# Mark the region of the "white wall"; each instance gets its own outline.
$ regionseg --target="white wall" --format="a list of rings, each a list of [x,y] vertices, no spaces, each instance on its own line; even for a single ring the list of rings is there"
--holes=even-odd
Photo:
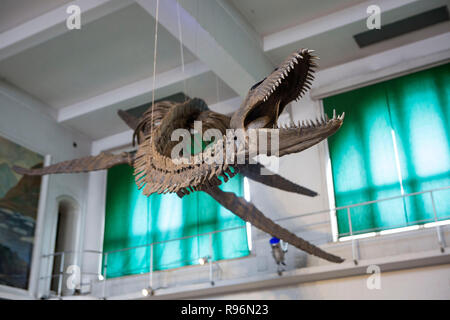
[[[50,116],[49,107],[34,99],[26,93],[4,82],[0,82],[0,135],[20,145],[43,155],[51,155],[53,163],[88,155],[90,154],[91,143],[88,139],[61,126]],[[56,228],[56,221],[58,206],[58,198],[62,196],[68,196],[76,200],[80,206],[81,224],[83,224],[86,200],[87,174],[77,174],[75,175],[54,175],[49,177],[48,190],[44,208],[39,214],[39,220],[36,230],[42,230],[35,235],[35,245],[37,249],[34,252],[32,274],[43,276],[46,271],[51,269],[44,260],[39,263],[39,256],[53,251]],[[41,280],[41,286],[31,292],[38,296],[44,290]],[[77,249],[82,249],[82,234],[78,234]],[[2,287],[0,291],[0,297],[7,292],[12,292]],[[23,294],[27,293],[14,290],[14,293]],[[73,148],[73,142],[77,142],[77,148]],[[35,288],[36,283],[30,283],[31,287]]]
[[[381,272],[380,279],[380,289],[368,289],[367,284],[370,275],[364,275],[304,283],[291,286],[272,288],[265,290],[251,291],[234,294],[215,296],[210,297],[210,299],[237,299],[262,300],[281,299],[285,300],[296,299],[341,299],[345,300],[362,299],[450,299],[450,265],[444,265],[388,272]]]
[[[84,250],[103,251],[103,239],[104,235],[105,213],[106,185],[107,170],[88,173],[88,187],[87,212],[84,228]],[[92,274],[83,276],[82,283],[88,283],[98,277],[94,273],[102,273],[102,256],[92,252],[90,253],[85,253],[84,256],[82,268],[83,272]]]

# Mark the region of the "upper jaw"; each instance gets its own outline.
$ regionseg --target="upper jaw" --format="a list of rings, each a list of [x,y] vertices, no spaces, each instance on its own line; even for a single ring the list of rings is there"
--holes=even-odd
[[[280,95],[284,104],[288,104],[291,101],[300,99],[306,92],[310,88],[311,84],[314,79],[314,70],[317,66],[314,60],[319,58],[313,55],[312,56],[313,50],[305,49],[301,49],[288,56],[271,75],[264,80],[258,88],[258,96],[260,102],[265,102],[269,100],[272,95]]]
[[[300,99],[310,87],[314,77],[314,70],[317,66],[314,60],[318,58],[312,54],[313,50],[302,49],[293,53],[289,56],[265,79],[250,90],[241,108],[233,116],[231,123],[232,128],[238,128],[257,127],[249,124],[256,120],[263,124],[262,127],[271,127],[276,123],[279,116],[289,102]],[[268,117],[272,121],[258,121],[263,117]]]

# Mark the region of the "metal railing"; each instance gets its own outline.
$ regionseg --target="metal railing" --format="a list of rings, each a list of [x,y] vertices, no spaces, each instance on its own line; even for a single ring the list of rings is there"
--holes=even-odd
[[[57,277],[58,279],[58,285],[57,296],[61,298],[62,292],[62,284],[64,273],[64,263],[65,257],[69,254],[84,254],[88,253],[101,255],[102,261],[100,273],[94,273],[82,272],[81,275],[93,275],[99,277],[103,283],[102,298],[107,299],[106,284],[108,276],[108,257],[116,253],[146,248],[150,251],[148,274],[148,285],[145,289],[150,294],[154,293],[153,284],[153,276],[155,271],[154,264],[154,247],[158,245],[195,238],[204,237],[208,236],[209,242],[209,251],[207,256],[199,257],[209,264],[209,283],[214,286],[213,264],[219,267],[218,261],[214,261],[213,236],[215,234],[246,228],[246,225],[236,227],[198,234],[164,241],[160,241],[147,244],[103,252],[94,250],[57,252],[41,256],[46,259],[52,257],[61,256],[59,273],[39,278],[42,280]],[[444,252],[445,245],[442,233],[441,227],[437,222],[444,220],[450,219],[450,215],[442,216],[438,218],[434,194],[441,191],[449,190],[450,186],[430,190],[412,193],[349,205],[291,216],[273,220],[279,223],[286,221],[320,214],[329,213],[329,219],[314,224],[314,225],[323,224],[331,225],[331,213],[335,212],[337,217],[338,211],[344,211],[347,216],[349,232],[339,234],[340,237],[348,235],[351,239],[352,257],[355,264],[357,264],[359,259],[357,248],[358,239],[354,236],[379,231],[381,231],[376,228],[360,230],[356,232],[353,229],[352,217],[351,210],[358,207],[368,206],[373,204],[407,198],[425,194],[429,194],[432,206],[433,218],[431,219],[411,221],[406,224],[406,226],[416,225],[434,221],[439,246],[442,252]],[[404,223],[403,225],[391,226],[391,228],[398,228],[405,227]],[[338,245],[343,245],[346,243],[342,242]]]
[[[153,275],[155,271],[154,264],[154,260],[153,255],[155,246],[159,245],[166,244],[177,241],[181,241],[189,239],[198,238],[208,236],[209,246],[209,251],[207,256],[200,256],[197,258],[198,260],[202,259],[209,264],[209,282],[214,285],[213,269],[213,265],[217,263],[217,261],[214,261],[213,240],[213,235],[217,234],[246,228],[246,225],[235,227],[225,229],[202,233],[163,241],[159,241],[148,244],[141,245],[125,248],[113,250],[108,251],[103,253],[104,261],[102,268],[102,277],[106,280],[108,276],[108,257],[115,253],[122,252],[139,249],[149,248],[150,252],[149,265],[149,285],[148,290],[151,294],[153,290]],[[106,298],[106,281],[104,281],[103,286],[103,297]],[[191,262],[192,260],[178,260],[171,263],[187,262]]]
[[[66,265],[67,257],[72,256],[78,257],[85,254],[93,254],[102,256],[104,252],[95,250],[90,250],[76,251],[71,250],[67,251],[57,252],[42,255],[41,258],[48,260],[52,259],[52,261],[47,261],[47,269],[52,268],[55,263],[55,258],[59,257],[59,272],[54,274],[52,270],[48,276],[42,276],[38,279],[41,281],[45,280],[49,281],[48,286],[51,287],[52,285],[52,279],[57,278],[58,280],[57,285],[57,289],[55,293],[58,298],[62,298],[62,292],[63,278],[67,274],[64,269]],[[86,272],[81,272],[80,275],[92,275],[98,277],[102,275],[98,273]],[[49,289],[46,296],[51,297],[51,289]],[[80,283],[80,287],[81,286],[86,284]]]
[[[357,264],[359,259],[356,249],[356,244],[357,240],[354,236],[353,227],[351,216],[351,209],[359,207],[366,206],[377,203],[390,201],[399,199],[403,199],[412,197],[424,194],[429,194],[431,199],[433,214],[433,220],[417,220],[407,223],[407,226],[416,225],[421,223],[430,222],[438,222],[438,218],[433,194],[435,192],[446,190],[450,189],[450,186],[446,186],[448,187],[437,188],[429,190],[384,198],[384,199],[368,201],[356,204],[336,208],[336,210],[340,210],[345,209],[347,213],[347,218],[349,226],[349,236],[351,237],[352,245],[352,257],[355,264]],[[436,231],[439,245],[441,252],[444,252],[445,245],[443,239],[441,227],[438,225],[436,225]],[[369,233],[375,231],[379,231],[379,228],[371,228],[362,230],[357,234]],[[397,225],[392,228],[400,228],[405,225]],[[445,218],[450,219],[450,216],[446,216]]]

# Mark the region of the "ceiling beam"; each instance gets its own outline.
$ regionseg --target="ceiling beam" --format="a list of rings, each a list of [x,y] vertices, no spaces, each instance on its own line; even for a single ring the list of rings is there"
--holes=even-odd
[[[0,34],[0,61],[17,54],[25,50],[38,45],[44,42],[70,31],[66,25],[66,19],[70,16],[66,11],[70,5],[76,5],[80,7],[81,11],[81,28],[85,24],[89,23],[132,4],[135,1],[129,0],[76,0],[59,7]]]
[[[178,2],[174,0],[159,1],[159,23],[171,33],[176,39],[180,40],[178,18],[178,11],[182,33],[181,37],[183,45],[187,48],[203,62],[220,78],[237,93],[243,97],[247,94],[248,89],[256,82],[262,79],[273,70],[273,66],[265,55],[260,45],[261,40],[257,34],[240,16],[238,12],[224,1],[220,0],[213,1],[207,0],[185,0]],[[156,1],[146,0],[134,0],[151,15],[156,18]]]
[[[63,108],[59,110],[57,117],[58,122],[65,122],[85,115],[89,113],[114,106],[116,108],[127,108],[138,105],[149,101],[148,96],[152,93],[153,85],[153,77],[149,77],[99,95]],[[177,84],[196,76],[210,71],[207,66],[198,60],[186,65],[183,73],[181,66],[156,75],[155,92],[155,96],[158,97],[158,91]]]
[[[335,29],[340,28],[355,22],[367,19],[368,15],[366,11],[369,6],[374,4],[373,1],[367,1],[362,3],[346,8],[325,16],[300,24],[266,36],[263,39],[263,46],[264,52],[270,51],[319,35]],[[381,8],[381,18],[386,12],[423,0],[379,0],[375,3]]]

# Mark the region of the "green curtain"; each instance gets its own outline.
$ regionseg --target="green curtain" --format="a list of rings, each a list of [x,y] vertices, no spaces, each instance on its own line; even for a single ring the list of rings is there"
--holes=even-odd
[[[338,133],[328,139],[330,156],[332,167],[336,206],[343,206],[400,195],[404,193],[418,192],[450,185],[450,163],[449,134],[450,90],[448,86],[450,78],[450,64],[441,66],[324,99],[324,111],[330,116],[334,108],[338,113],[346,111],[344,124]],[[350,209],[353,234],[387,229],[432,221],[434,216],[430,193],[411,197],[386,201]],[[450,205],[448,201],[450,194],[448,190],[433,193],[438,219],[449,218]],[[339,236],[348,236],[350,231],[346,210],[338,210],[337,216]]]
[[[445,65],[392,80],[387,85],[387,97],[391,112],[392,125],[398,138],[397,145],[405,193],[411,193],[443,187],[450,185],[450,69],[450,64]],[[424,194],[404,199],[408,221],[429,221],[434,215],[430,195]],[[441,191],[433,193],[438,219],[450,218],[450,191]]]
[[[108,170],[107,183],[105,228],[103,252],[127,248],[215,231],[237,227],[243,227],[238,229],[212,234],[213,254],[213,261],[242,257],[249,254],[245,222],[221,206],[208,195],[202,192],[195,192],[180,199],[176,194],[154,195],[147,197],[141,194],[134,181],[133,168],[127,165],[120,165]],[[210,239],[207,235],[153,245],[153,270],[161,270],[175,268],[188,265],[198,264],[198,258],[210,256]],[[107,274],[109,278],[148,272],[150,267],[150,247],[140,247],[135,249],[108,254],[107,261],[108,269]],[[243,195],[243,185],[241,176],[237,175],[221,186],[222,190],[231,191],[241,196]]]

